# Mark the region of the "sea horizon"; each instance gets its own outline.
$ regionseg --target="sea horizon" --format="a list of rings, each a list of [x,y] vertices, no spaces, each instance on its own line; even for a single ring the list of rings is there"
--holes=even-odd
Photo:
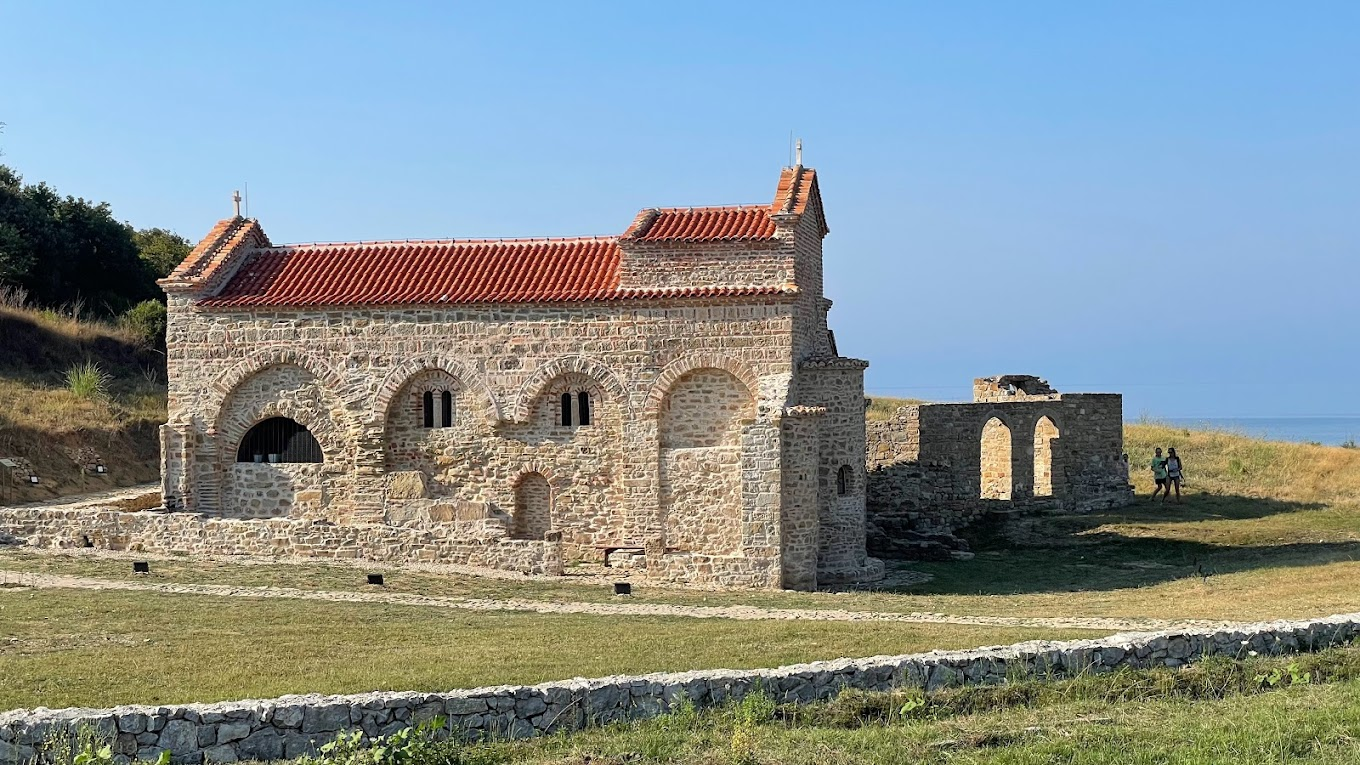
[[[1213,429],[1237,432],[1263,439],[1337,446],[1360,441],[1360,415],[1297,415],[1291,416],[1195,417],[1150,417],[1148,421],[1195,429]],[[1141,422],[1143,418],[1126,420],[1130,423]]]

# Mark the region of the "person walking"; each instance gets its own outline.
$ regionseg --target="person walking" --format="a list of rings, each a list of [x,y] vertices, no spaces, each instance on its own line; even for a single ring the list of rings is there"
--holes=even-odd
[[[1174,486],[1176,495],[1176,502],[1180,504],[1181,498],[1182,468],[1182,463],[1176,452],[1176,449],[1173,447],[1168,449],[1168,456],[1166,462],[1167,483],[1165,492],[1163,496],[1164,500],[1169,495],[1172,487]]]
[[[1156,485],[1156,488],[1152,495],[1152,499],[1156,499],[1161,493],[1163,502],[1170,491],[1168,479],[1168,473],[1167,466],[1168,458],[1163,456],[1161,447],[1157,447],[1151,463],[1151,467]]]

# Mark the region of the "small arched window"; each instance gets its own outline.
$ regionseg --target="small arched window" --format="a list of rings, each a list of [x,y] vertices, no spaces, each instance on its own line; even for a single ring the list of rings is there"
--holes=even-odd
[[[853,469],[848,465],[842,465],[839,469],[837,475],[837,492],[838,496],[845,496],[850,493],[853,483]]]
[[[561,394],[560,403],[560,422],[563,427],[586,426],[591,425],[593,417],[593,410],[589,391],[580,391],[574,394],[568,391]]]
[[[447,390],[441,391],[425,391],[422,396],[422,403],[423,427],[428,428],[447,428],[452,426],[454,411],[454,403],[452,391]]]
[[[237,462],[301,463],[323,463],[323,456],[319,444],[307,428],[291,419],[283,417],[272,417],[257,423],[243,437],[238,448]]]

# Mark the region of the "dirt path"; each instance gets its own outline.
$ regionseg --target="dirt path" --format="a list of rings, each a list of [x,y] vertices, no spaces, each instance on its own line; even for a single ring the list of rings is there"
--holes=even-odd
[[[482,611],[511,611],[547,614],[581,614],[605,616],[654,616],[744,620],[889,622],[1062,629],[1084,629],[1115,632],[1218,627],[1220,622],[1191,620],[1124,619],[1095,617],[1068,617],[1052,618],[954,615],[935,613],[908,613],[866,612],[824,609],[782,609],[741,606],[714,607],[630,602],[599,603],[542,601],[518,599],[462,599],[379,592],[316,591],[287,588],[192,584],[167,584],[112,580],[7,571],[0,573],[0,580],[9,585],[42,589],[124,590],[223,597],[296,599],[341,602],[376,603]]]
[[[4,506],[18,508],[49,507],[57,508],[76,509],[93,506],[105,506],[128,500],[138,499],[152,493],[158,494],[161,488],[159,483],[147,483],[99,492],[68,495],[52,499]]]

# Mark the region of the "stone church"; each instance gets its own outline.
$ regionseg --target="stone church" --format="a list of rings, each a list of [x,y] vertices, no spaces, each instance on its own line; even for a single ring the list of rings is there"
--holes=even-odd
[[[866,447],[863,378],[866,362],[837,355],[823,290],[822,242],[828,230],[814,169],[785,167],[769,204],[641,210],[620,235],[561,239],[421,240],[274,245],[258,221],[237,216],[221,221],[162,284],[168,296],[169,421],[162,432],[165,507],[196,514],[244,540],[235,548],[375,559],[403,557],[552,573],[579,560],[626,567],[660,581],[803,589],[881,577],[883,565],[865,552]]]

